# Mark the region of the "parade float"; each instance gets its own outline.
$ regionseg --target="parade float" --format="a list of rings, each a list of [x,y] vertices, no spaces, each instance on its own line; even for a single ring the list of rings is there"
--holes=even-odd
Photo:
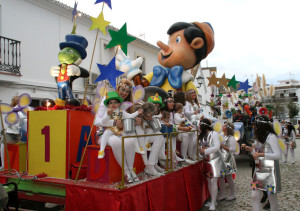
[[[6,123],[14,125],[19,118],[18,112],[22,111],[27,120],[26,140],[20,144],[17,140],[13,143],[8,142],[6,133],[3,134],[5,151],[5,159],[4,170],[0,172],[1,183],[13,182],[18,184],[18,193],[19,199],[47,202],[66,206],[64,210],[199,210],[209,196],[206,178],[203,172],[203,166],[201,161],[176,168],[169,164],[164,175],[150,177],[142,173],[139,176],[141,181],[131,184],[124,184],[124,167],[120,168],[113,154],[111,147],[106,147],[105,159],[97,159],[98,147],[96,141],[98,134],[94,125],[95,117],[100,100],[108,90],[116,88],[116,78],[124,74],[123,68],[130,64],[129,72],[126,72],[127,77],[135,71],[139,72],[140,61],[131,61],[127,56],[127,44],[131,42],[136,38],[127,35],[126,22],[119,31],[109,30],[111,40],[106,48],[116,47],[116,56],[120,50],[124,54],[123,59],[113,58],[108,65],[97,64],[101,73],[94,83],[105,84],[97,89],[98,98],[94,99],[93,107],[89,106],[85,95],[81,106],[72,93],[72,82],[79,77],[88,77],[91,72],[79,66],[81,62],[87,55],[86,48],[88,44],[84,37],[76,34],[76,27],[77,3],[75,3],[73,14],[73,32],[65,36],[65,41],[60,43],[60,51],[58,55],[60,65],[51,67],[50,72],[57,82],[58,92],[58,99],[46,99],[41,106],[32,111],[26,110],[31,101],[29,96],[25,94],[18,97],[18,107],[1,104],[1,121],[4,114]],[[209,23],[197,23],[186,24],[197,30],[201,29],[206,36],[206,40],[202,37],[195,37],[191,43],[183,43],[188,49],[193,59],[185,67],[185,60],[178,63],[165,64],[168,56],[165,43],[159,43],[163,53],[158,56],[162,67],[154,67],[159,72],[154,71],[148,82],[150,86],[145,91],[144,100],[157,93],[164,99],[168,96],[166,91],[172,89],[185,91],[189,89],[195,89],[190,75],[186,74],[186,70],[195,66],[212,51],[214,44],[213,31]],[[104,19],[103,8],[106,3],[111,8],[111,0],[97,0],[95,4],[103,2],[102,10],[97,18],[90,17],[93,23],[90,30],[96,29],[106,35],[106,28],[110,23]],[[140,155],[136,154],[135,158],[134,169],[137,174],[143,171],[144,165]],[[193,56],[194,49],[201,51],[200,56]],[[164,78],[157,84],[160,72],[164,73]],[[206,46],[206,51],[198,50]],[[136,93],[137,99],[140,95],[137,89]],[[183,81],[181,74],[186,75]],[[126,57],[128,62],[124,62]]]

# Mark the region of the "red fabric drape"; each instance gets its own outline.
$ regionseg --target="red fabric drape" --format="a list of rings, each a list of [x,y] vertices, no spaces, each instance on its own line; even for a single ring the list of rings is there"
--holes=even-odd
[[[116,190],[105,190],[94,188],[84,187],[77,185],[66,185],[66,211],[83,211],[87,210],[91,211],[95,210],[116,211],[168,211],[189,211],[187,210],[195,211],[200,209],[209,195],[208,191],[206,178],[202,172],[202,163],[198,161],[198,163],[149,181],[143,183],[120,191]]]

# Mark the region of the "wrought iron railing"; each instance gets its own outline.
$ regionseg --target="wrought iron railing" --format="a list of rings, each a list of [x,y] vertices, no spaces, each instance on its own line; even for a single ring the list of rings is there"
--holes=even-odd
[[[11,39],[6,37],[0,36],[0,72],[2,72],[15,75],[21,75],[20,69],[21,67],[21,42],[16,40]]]

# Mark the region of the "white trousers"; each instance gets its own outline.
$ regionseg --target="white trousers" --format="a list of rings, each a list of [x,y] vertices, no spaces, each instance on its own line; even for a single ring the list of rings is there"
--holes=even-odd
[[[252,190],[252,210],[255,211],[261,211],[261,197],[262,191],[260,190]],[[270,210],[273,211],[278,211],[277,196],[276,192],[275,194],[269,194],[268,197],[270,204]]]
[[[228,183],[231,195],[231,196],[235,196],[234,185],[233,179],[231,173],[230,175],[226,175],[226,179]],[[225,178],[220,177],[219,179],[220,195],[220,196],[224,197],[222,196],[225,196]]]
[[[211,199],[211,203],[215,205],[216,205],[216,201],[218,192],[218,186],[217,182],[219,178],[218,177],[214,177],[212,178],[207,177],[208,184],[208,188],[210,193]]]
[[[197,142],[197,133],[195,132],[191,132],[193,133],[183,133],[179,134],[181,135],[182,142],[181,143],[181,154],[182,158],[186,158],[187,154],[192,158],[196,158],[197,146],[196,148]]]
[[[288,152],[290,148],[291,155],[291,159],[294,164],[295,160],[295,156],[294,149],[290,147],[290,144],[286,144],[287,149],[285,155],[284,153],[284,158],[285,160],[283,161],[287,161],[288,159]]]

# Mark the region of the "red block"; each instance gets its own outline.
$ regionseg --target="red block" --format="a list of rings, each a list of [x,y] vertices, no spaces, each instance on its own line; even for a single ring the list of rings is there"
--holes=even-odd
[[[113,154],[112,149],[111,147],[107,146],[105,149],[105,155],[103,159],[98,159],[98,152],[100,148],[99,146],[95,145],[90,145],[87,149],[88,153],[87,154],[87,180],[90,181],[105,183],[111,183],[120,181],[122,179],[121,176],[122,175],[121,168],[117,162]],[[140,154],[136,154],[135,156],[134,169],[137,174],[144,170],[144,164],[142,158]]]

